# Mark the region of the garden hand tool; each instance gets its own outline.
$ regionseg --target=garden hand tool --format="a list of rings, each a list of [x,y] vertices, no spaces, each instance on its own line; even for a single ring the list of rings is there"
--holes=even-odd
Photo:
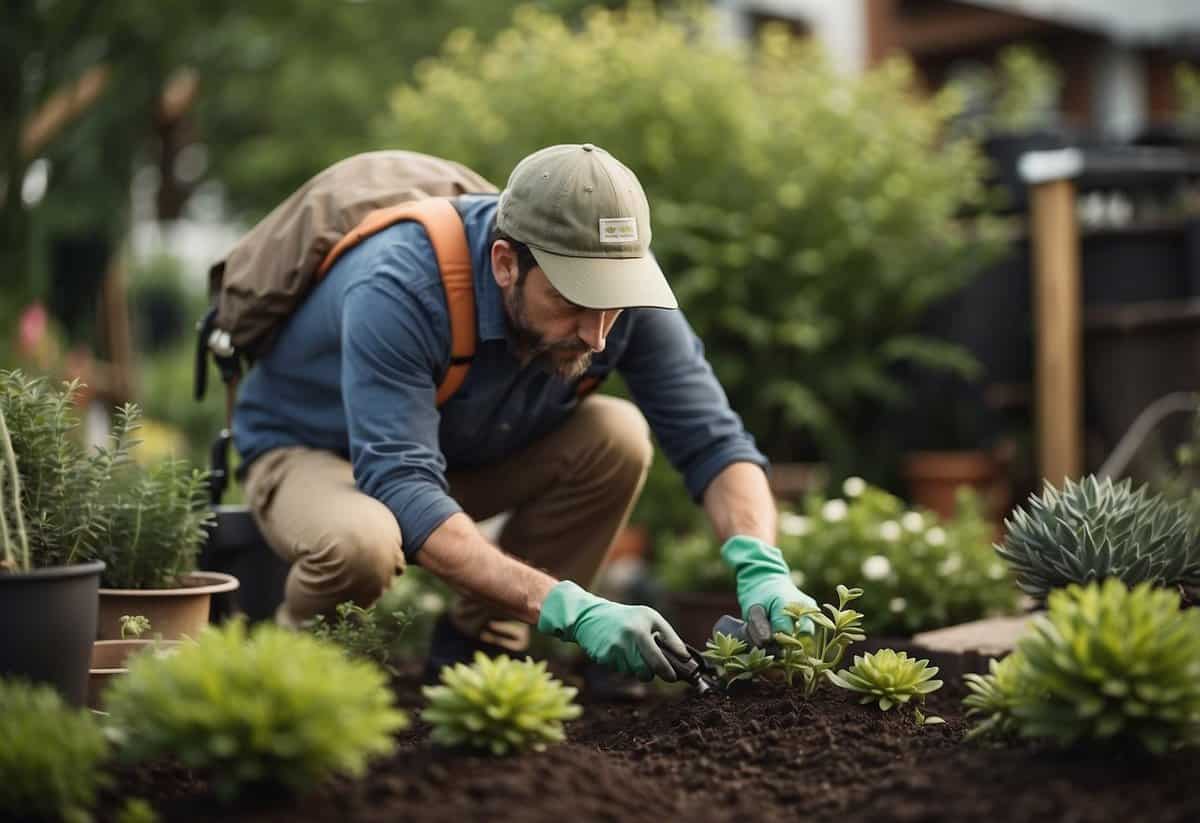
[[[687,682],[695,688],[699,694],[704,694],[712,690],[722,691],[724,690],[713,668],[697,649],[685,643],[688,653],[688,657],[681,657],[665,645],[656,634],[655,639],[664,654],[674,670],[678,680]]]
[[[727,613],[719,618],[713,627],[713,634],[720,633],[728,635],[742,641],[750,648],[762,648],[770,652],[776,645],[773,630],[765,607],[760,604],[754,604],[749,610],[745,621]]]
[[[720,632],[734,637],[746,643],[749,647],[771,649],[774,645],[772,628],[765,608],[759,604],[751,607],[746,621],[727,614],[718,619],[712,633]],[[683,659],[660,642],[660,646],[679,679],[690,683],[702,695],[713,689],[724,691],[716,672],[699,650],[687,644],[689,656]]]

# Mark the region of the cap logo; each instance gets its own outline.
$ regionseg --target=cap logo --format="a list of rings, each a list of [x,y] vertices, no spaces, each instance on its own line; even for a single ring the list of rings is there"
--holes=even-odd
[[[622,244],[638,241],[637,227],[635,218],[627,217],[625,218],[603,218],[599,220],[600,240],[601,244]]]

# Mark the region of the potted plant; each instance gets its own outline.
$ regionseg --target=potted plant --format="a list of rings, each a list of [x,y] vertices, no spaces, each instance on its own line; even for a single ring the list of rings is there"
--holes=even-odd
[[[148,638],[141,637],[152,629],[152,623],[143,615],[123,615],[120,619],[121,639],[96,641],[92,647],[88,686],[88,706],[98,709],[102,707],[102,695],[111,680],[128,672],[127,661],[135,655],[148,651],[158,654],[169,654],[184,641],[163,640],[160,635]]]
[[[95,491],[111,467],[112,454],[103,451],[89,457],[71,436],[77,424],[70,412],[78,384],[70,383],[62,393],[49,390],[44,380],[27,380],[20,372],[0,370],[0,620],[8,629],[0,634],[0,675],[17,676],[52,685],[71,703],[82,706],[86,698],[88,661],[97,618],[97,590],[104,563],[87,557],[82,550],[89,535],[97,531],[99,518]]]
[[[237,589],[238,579],[226,573],[196,570],[196,558],[214,518],[208,505],[208,472],[192,467],[189,461],[171,457],[147,468],[125,459],[114,469],[111,493],[105,498],[104,532],[96,542],[98,557],[106,563],[100,591],[98,633],[99,640],[119,639],[122,615],[137,614],[146,616],[165,640],[193,637],[208,623],[212,595]],[[140,411],[136,405],[128,404],[118,411],[113,439],[124,455],[135,442],[131,439],[139,424]]]

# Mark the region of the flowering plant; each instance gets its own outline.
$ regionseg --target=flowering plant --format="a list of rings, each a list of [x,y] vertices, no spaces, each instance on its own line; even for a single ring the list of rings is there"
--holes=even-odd
[[[1016,593],[1004,564],[996,558],[991,548],[992,527],[980,514],[978,501],[966,491],[961,492],[955,517],[944,522],[931,512],[907,508],[900,499],[853,476],[843,483],[843,497],[808,496],[800,511],[781,513],[779,544],[797,585],[818,600],[831,600],[839,583],[863,587],[864,629],[870,634],[907,634],[1015,609]]]

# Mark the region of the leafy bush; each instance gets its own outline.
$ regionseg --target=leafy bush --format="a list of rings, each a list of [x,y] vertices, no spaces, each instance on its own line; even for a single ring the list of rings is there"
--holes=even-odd
[[[1014,729],[1024,736],[1050,738],[1065,746],[1082,741],[1135,741],[1152,753],[1162,753],[1173,747],[1200,744],[1200,611],[1181,608],[1177,593],[1152,587],[1147,581],[1130,588],[1115,578],[1082,586],[1073,584],[1048,595],[1048,612],[1035,618],[1031,632],[1020,641],[1015,652],[989,675],[968,679],[971,709],[986,716],[983,726],[987,732]]]
[[[710,14],[660,16],[646,3],[621,12],[593,11],[579,30],[529,7],[518,11],[512,27],[485,44],[463,29],[449,36],[440,56],[418,66],[415,84],[399,87],[379,128],[380,141],[454,158],[500,183],[531,150],[553,143],[590,141],[604,147],[637,173],[652,203],[655,249],[732,402],[775,459],[791,459],[815,441],[832,457],[852,457],[855,413],[907,397],[892,368],[903,363],[966,369],[973,362],[962,350],[917,334],[918,323],[931,303],[959,288],[987,263],[997,237],[992,223],[960,223],[959,215],[983,203],[983,159],[973,144],[944,138],[953,99],[914,95],[912,68],[897,60],[860,78],[842,77],[813,47],[791,38],[782,27],[768,27],[756,53],[729,46]]]
[[[1144,485],[1133,491],[1130,479],[1115,484],[1108,478],[1101,480],[1092,475],[1077,483],[1068,480],[1060,492],[1047,482],[1042,496],[1034,495],[1006,521],[1007,532],[1003,544],[996,546],[996,552],[1013,568],[1018,586],[1041,603],[1053,589],[1072,583],[1083,583],[1114,577],[1131,586],[1146,581],[1159,586],[1178,586],[1187,591],[1200,585],[1200,532],[1182,503],[1169,503],[1165,498],[1149,493]]]
[[[99,768],[108,753],[104,736],[89,712],[67,708],[53,688],[0,679],[0,815],[7,819],[60,819],[68,821],[86,821],[102,778]]]
[[[572,702],[577,690],[562,684],[547,673],[545,662],[517,661],[502,655],[492,659],[477,651],[473,665],[459,664],[442,668],[441,685],[424,687],[423,692],[430,705],[422,713],[422,718],[433,725],[432,741],[445,746],[463,745],[488,750],[497,755],[527,749],[542,750],[546,744],[564,741],[563,722],[579,716],[581,709]]]
[[[336,646],[270,625],[257,626],[249,636],[242,621],[232,621],[220,628],[207,628],[195,643],[186,644],[168,658],[142,654],[129,662],[129,673],[110,688],[105,698],[123,759],[136,763],[173,755],[190,768],[203,770],[220,797],[229,799],[257,784],[272,783],[302,793],[335,773],[362,776],[369,758],[393,750],[392,732],[407,725],[406,715],[393,708],[393,697],[384,674],[371,662],[351,660]]]
[[[310,623],[309,630],[317,637],[343,647],[353,656],[373,660],[391,671],[389,664],[396,656],[398,647],[411,622],[411,617],[406,611],[399,609],[389,610],[387,604],[377,603],[366,609],[351,601],[338,604],[333,620],[318,614]]]
[[[1004,566],[990,548],[993,526],[980,515],[977,498],[962,492],[954,518],[944,522],[931,512],[907,509],[901,499],[852,477],[844,483],[845,498],[829,498],[819,494],[810,495],[803,504],[802,514],[781,513],[779,545],[799,587],[820,601],[832,600],[838,583],[863,587],[864,628],[871,634],[912,634],[920,631],[1015,610],[1016,596]]]
[[[926,695],[942,687],[944,681],[932,679],[939,671],[937,667],[928,667],[929,660],[909,658],[906,652],[883,649],[878,652],[855,656],[853,666],[835,673],[827,670],[826,675],[830,681],[842,688],[862,694],[861,703],[876,702],[881,710],[886,711],[896,706],[922,703]],[[944,723],[941,718],[924,716],[915,704],[915,715],[920,725]]]

